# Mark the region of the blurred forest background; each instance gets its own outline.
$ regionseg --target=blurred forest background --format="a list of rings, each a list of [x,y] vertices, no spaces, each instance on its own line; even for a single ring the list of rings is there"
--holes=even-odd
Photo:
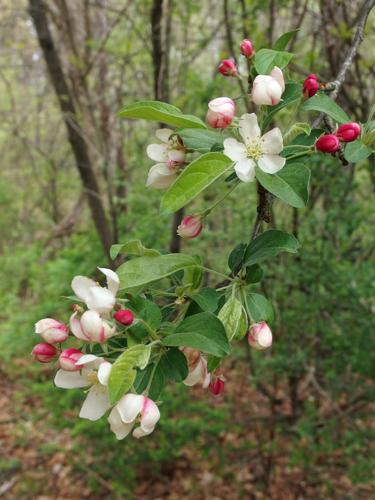
[[[112,243],[138,237],[147,247],[178,251],[180,242],[174,237],[176,220],[158,214],[160,192],[145,189],[145,179],[152,162],[146,158],[145,146],[154,139],[155,124],[120,120],[115,114],[124,103],[153,98],[170,102],[203,118],[210,98],[226,95],[236,97],[243,93],[236,80],[217,75],[217,64],[223,57],[234,56],[242,68],[247,64],[239,55],[239,42],[248,36],[256,47],[269,46],[285,31],[301,28],[288,50],[297,52],[289,71],[300,80],[313,71],[323,81],[333,81],[348,50],[365,2],[358,0],[183,0],[0,0],[0,137],[1,159],[0,204],[0,361],[0,497],[12,499],[46,498],[229,499],[369,499],[375,497],[374,408],[375,214],[374,207],[375,167],[373,158],[346,168],[328,155],[317,156],[313,164],[310,202],[305,210],[296,210],[276,200],[271,225],[296,233],[303,247],[298,256],[284,256],[268,266],[263,290],[273,303],[276,313],[273,350],[251,356],[240,346],[225,366],[226,392],[218,399],[202,389],[183,387],[166,391],[160,424],[150,438],[117,442],[104,419],[96,423],[77,419],[81,393],[53,388],[54,367],[35,365],[29,354],[35,341],[32,325],[41,317],[64,317],[70,304],[59,297],[71,294],[69,286],[74,274],[95,275],[96,266],[107,264],[106,252]],[[199,240],[182,244],[185,252],[205,254],[205,265],[225,271],[228,252],[237,243],[247,239],[256,209],[256,188],[245,185],[217,211]],[[367,19],[365,37],[337,99],[354,121],[366,121],[374,99],[375,11]],[[291,115],[281,114],[280,126],[290,123]],[[239,100],[239,114],[246,108]],[[212,187],[206,201],[216,192]]]

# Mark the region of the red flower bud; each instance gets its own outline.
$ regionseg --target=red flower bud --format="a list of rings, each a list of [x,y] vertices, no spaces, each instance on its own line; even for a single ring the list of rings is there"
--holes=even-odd
[[[47,343],[40,343],[35,345],[31,353],[37,361],[41,362],[42,363],[47,363],[53,360],[57,355],[58,351],[56,347]]]
[[[252,44],[252,43],[249,39],[245,39],[241,42],[240,47],[241,53],[246,57],[250,57],[254,54],[254,50]]]
[[[357,139],[360,134],[361,130],[360,124],[353,122],[352,123],[348,123],[340,126],[337,130],[336,135],[339,139],[340,140],[344,142],[351,142]]]
[[[303,83],[303,92],[307,98],[311,97],[316,94],[319,88],[319,86],[316,75],[314,74],[309,74]]]
[[[69,371],[79,371],[83,365],[76,364],[79,359],[83,354],[82,352],[77,349],[73,348],[68,348],[63,351],[60,355],[59,360],[60,367],[64,370]]]
[[[219,377],[216,378],[210,382],[209,387],[210,392],[214,395],[216,396],[221,394],[224,390],[225,384],[224,380]]]
[[[187,215],[183,218],[180,225],[178,227],[177,232],[180,237],[190,239],[197,237],[201,232],[203,228],[202,220],[200,216]]]
[[[134,315],[132,311],[128,309],[121,309],[114,314],[114,318],[120,323],[126,326],[130,326],[133,322],[134,320]]]
[[[224,76],[237,76],[238,72],[234,61],[230,59],[226,59],[222,61],[221,61],[218,67],[218,71]]]
[[[327,134],[322,136],[316,141],[315,146],[317,150],[326,153],[335,153],[339,148],[340,147],[339,140],[336,135],[331,134]]]

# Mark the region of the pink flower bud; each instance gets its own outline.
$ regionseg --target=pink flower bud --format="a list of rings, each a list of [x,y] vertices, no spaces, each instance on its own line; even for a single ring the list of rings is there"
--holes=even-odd
[[[236,107],[234,101],[228,97],[220,97],[210,101],[208,104],[209,109],[206,116],[206,121],[208,125],[214,128],[225,128],[229,126],[232,122],[235,114]]]
[[[209,389],[212,394],[216,396],[221,394],[224,391],[225,383],[223,379],[219,377],[218,377],[213,380],[212,379],[209,385]]]
[[[226,59],[222,61],[221,61],[218,67],[218,71],[224,76],[229,76],[236,77],[238,73],[237,68],[235,62],[231,59]]]
[[[77,349],[73,348],[69,348],[62,351],[59,358],[59,362],[60,366],[63,370],[70,371],[79,371],[83,365],[76,364],[80,357],[83,356],[83,353]]]
[[[187,215],[183,218],[181,223],[178,227],[177,232],[178,235],[183,238],[190,239],[197,237],[201,232],[203,228],[202,220],[200,216]]]
[[[121,309],[114,314],[114,318],[120,323],[126,326],[130,326],[133,322],[134,320],[134,315],[132,311],[128,309]]]
[[[240,47],[241,53],[246,57],[251,57],[254,53],[254,51],[252,43],[249,39],[245,39],[241,42]]]
[[[58,352],[57,348],[54,346],[47,343],[40,343],[35,345],[31,353],[37,361],[38,361],[42,363],[47,363],[51,361],[57,356]]]
[[[40,334],[45,341],[51,344],[60,343],[64,342],[68,338],[69,332],[68,327],[64,324],[58,321],[51,318],[46,318],[39,321],[35,324],[35,333]]]
[[[339,138],[338,139],[344,142],[351,142],[357,139],[361,132],[361,128],[359,124],[354,122],[351,123],[348,123],[340,126],[337,131],[335,135]]]
[[[307,99],[308,98],[309,98],[316,94],[319,88],[319,82],[318,84],[317,78],[315,74],[311,74],[306,77],[306,78],[303,83],[303,92]]]
[[[248,341],[250,345],[254,348],[258,350],[264,350],[268,348],[272,345],[272,332],[267,323],[265,321],[260,323],[256,323],[252,325],[249,331],[248,336]]]
[[[326,153],[334,153],[338,150],[340,146],[338,137],[335,135],[331,134],[327,134],[322,136],[316,141],[315,146],[317,150]]]

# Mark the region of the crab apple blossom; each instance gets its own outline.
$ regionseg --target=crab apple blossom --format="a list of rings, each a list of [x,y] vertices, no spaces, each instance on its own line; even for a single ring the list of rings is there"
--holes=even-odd
[[[260,323],[256,323],[252,325],[248,333],[248,341],[250,345],[254,348],[258,350],[264,350],[272,346],[272,332],[267,323],[265,321]]]
[[[361,127],[358,123],[354,122],[350,123],[348,123],[340,126],[337,131],[335,135],[339,138],[338,139],[344,142],[351,142],[357,139],[359,136],[361,132]]]
[[[210,384],[211,376],[208,372],[206,359],[202,356],[199,350],[193,348],[185,347],[181,349],[185,356],[187,360],[188,368],[189,372],[183,383],[188,386],[193,386],[197,384],[201,384],[203,388],[207,388]]]
[[[130,326],[134,321],[134,315],[132,311],[128,309],[121,309],[114,314],[114,318],[120,323],[125,326]]]
[[[337,136],[332,134],[327,134],[322,136],[317,140],[315,144],[315,148],[320,152],[333,154],[333,153],[337,152],[340,147],[339,140]]]
[[[175,180],[180,167],[185,164],[186,156],[186,150],[180,137],[172,130],[167,128],[156,130],[155,136],[162,142],[157,144],[149,144],[147,148],[147,154],[149,158],[157,162],[149,171],[146,185],[158,189],[163,189],[168,188]]]
[[[206,116],[206,123],[213,128],[218,128],[222,129],[228,127],[232,122],[235,114],[236,108],[234,101],[228,97],[220,97],[210,101],[208,104],[209,109]]]
[[[178,226],[177,231],[178,235],[183,238],[188,239],[192,239],[198,236],[201,232],[203,228],[202,220],[201,216],[188,215],[183,218],[180,225]]]
[[[218,67],[218,71],[224,76],[230,76],[234,77],[238,75],[237,67],[236,66],[235,62],[231,59],[226,59],[221,61]]]
[[[132,434],[136,438],[140,438],[151,434],[160,418],[160,412],[155,402],[146,396],[134,394],[125,394],[112,410],[108,418],[110,428],[114,433],[118,440],[124,439],[133,429],[139,416],[140,417],[139,426],[135,428]]]
[[[254,51],[252,43],[249,39],[243,39],[240,45],[240,50],[243,56],[244,55],[246,57],[251,57],[254,53]]]
[[[45,341],[51,344],[60,343],[64,342],[68,338],[69,332],[68,327],[64,324],[54,319],[50,318],[45,318],[38,321],[35,325],[35,333],[39,334]]]
[[[274,105],[278,104],[285,89],[284,77],[281,69],[275,66],[272,70],[270,75],[258,75],[254,80],[251,95],[253,102],[257,105]]]
[[[78,312],[74,312],[70,319],[70,328],[74,336],[81,340],[89,342],[94,342],[103,343],[109,338],[116,334],[116,329],[108,324],[100,315],[97,311],[89,310],[83,313],[79,320],[78,317]]]
[[[269,174],[274,174],[284,167],[286,160],[278,154],[283,150],[283,139],[279,128],[274,128],[261,136],[261,132],[258,123],[256,114],[243,114],[239,122],[239,132],[244,142],[242,143],[233,138],[224,139],[224,154],[234,161],[234,169],[239,179],[244,182],[249,182],[254,180],[255,176],[255,168],[257,165],[260,169]]]
[[[108,314],[113,308],[116,302],[116,294],[119,288],[120,282],[116,273],[110,269],[104,268],[98,268],[106,277],[107,287],[102,287],[97,283],[91,279],[83,276],[76,276],[72,281],[71,286],[76,296],[83,301],[90,310],[96,311],[100,314]]]
[[[48,363],[55,359],[58,353],[58,351],[56,347],[50,344],[46,343],[39,343],[34,346],[34,347],[31,353],[37,361],[38,361],[42,363]]]
[[[68,371],[79,371],[83,365],[77,364],[78,360],[85,354],[77,349],[73,348],[69,348],[62,351],[59,357],[59,364],[62,369]]]
[[[315,95],[319,88],[319,84],[317,78],[315,74],[311,74],[306,77],[306,78],[303,83],[303,90],[302,88],[303,94],[307,97],[305,98],[309,98]]]
[[[225,382],[221,377],[216,377],[212,379],[209,385],[209,389],[212,394],[216,396],[221,394],[224,392]]]
[[[80,357],[76,363],[83,367],[80,371],[67,371],[63,369],[57,371],[54,381],[56,386],[60,388],[67,389],[90,387],[79,414],[79,417],[95,421],[102,417],[110,407],[107,385],[112,365],[103,359],[94,355],[87,354]]]

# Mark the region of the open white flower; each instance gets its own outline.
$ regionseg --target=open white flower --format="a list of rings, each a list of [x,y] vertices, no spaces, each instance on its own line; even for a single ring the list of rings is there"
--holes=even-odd
[[[71,286],[76,296],[85,302],[88,309],[96,311],[101,314],[108,314],[113,308],[116,301],[116,294],[120,286],[120,282],[117,274],[112,270],[105,268],[97,268],[106,276],[107,282],[107,288],[101,287],[98,283],[91,279],[83,276],[77,276],[73,278]]]
[[[224,154],[235,162],[234,168],[239,179],[244,182],[249,182],[254,180],[255,176],[255,166],[258,166],[260,169],[269,174],[274,174],[284,167],[286,160],[278,154],[283,150],[283,139],[279,128],[274,128],[266,133],[262,136],[255,113],[241,115],[239,123],[239,132],[244,142],[242,143],[233,138],[228,138],[224,140]]]
[[[111,430],[115,433],[117,439],[122,440],[130,433],[134,426],[139,415],[140,417],[140,426],[133,431],[133,436],[139,438],[151,434],[154,429],[156,424],[160,418],[160,412],[156,404],[149,398],[143,395],[127,394],[120,399],[120,400],[112,410],[108,418]]]
[[[61,369],[57,371],[54,382],[56,386],[65,389],[81,388],[91,386],[79,414],[80,417],[94,421],[100,419],[110,407],[107,384],[112,366],[112,364],[94,355],[84,355],[79,358],[77,364],[85,366],[79,371],[68,371]]]
[[[146,185],[158,189],[163,189],[169,187],[174,181],[176,179],[178,170],[185,162],[186,151],[180,138],[176,136],[173,130],[166,128],[156,130],[155,136],[163,143],[159,144],[150,144],[147,148],[147,154],[149,158],[157,162],[150,170],[147,179]]]

